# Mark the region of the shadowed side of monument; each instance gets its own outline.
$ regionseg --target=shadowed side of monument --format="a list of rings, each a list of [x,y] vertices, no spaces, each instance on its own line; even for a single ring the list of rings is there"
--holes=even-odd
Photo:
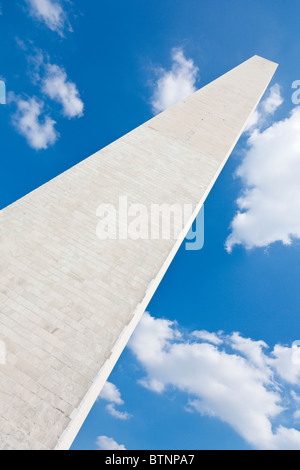
[[[0,340],[5,347],[5,363],[0,365],[0,449],[68,449],[71,444],[149,302],[242,132],[247,121],[259,102],[277,67],[273,62],[255,56],[174,106],[21,199],[0,212]],[[97,236],[97,208],[104,203],[117,207],[121,196],[126,196],[131,203],[141,204],[150,210],[152,204],[191,204],[192,210],[177,239],[101,239]]]

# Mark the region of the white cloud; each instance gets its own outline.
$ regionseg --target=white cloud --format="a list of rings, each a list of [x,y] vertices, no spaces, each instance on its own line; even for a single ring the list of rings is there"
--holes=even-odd
[[[267,358],[262,350],[268,347],[264,341],[253,341],[252,339],[243,337],[238,333],[234,331],[230,338],[231,347],[243,355],[251,362],[256,366],[262,369],[264,368],[267,372],[266,367],[268,363]]]
[[[62,114],[69,119],[83,116],[84,104],[80,98],[78,90],[75,84],[69,80],[65,71],[63,68],[49,62],[49,57],[37,48],[34,55],[28,57],[30,65],[30,75],[33,83],[40,86],[45,98],[47,97],[54,101],[59,103],[62,107]],[[31,147],[38,149],[45,149],[56,141],[59,134],[56,132],[55,127],[56,122],[47,115],[43,117],[44,102],[36,98],[26,99],[17,97],[12,92],[10,101],[14,101],[17,105],[17,111],[13,117],[13,122],[16,128],[27,140]],[[27,49],[27,45],[17,40],[20,47]]]
[[[199,339],[206,341],[210,343],[218,345],[222,343],[223,341],[220,337],[219,333],[212,333],[205,330],[197,330],[192,332],[192,335]]]
[[[34,98],[24,99],[11,93],[10,96],[10,101],[14,101],[17,107],[17,109],[12,118],[13,124],[18,132],[25,137],[29,145],[36,150],[46,149],[55,143],[59,135],[55,129],[56,122],[46,115],[43,116],[43,111],[44,103]]]
[[[287,382],[296,385],[300,383],[300,363],[299,359],[295,361],[295,354],[299,354],[299,347],[294,348],[294,347],[289,348],[281,345],[276,345],[272,354],[274,358],[272,365],[276,370],[279,375]],[[293,398],[297,401],[296,397]]]
[[[198,69],[195,65],[192,59],[187,59],[184,55],[182,49],[172,49],[172,65],[171,70],[159,69],[159,77],[156,83],[151,102],[154,113],[158,113],[168,108],[196,91],[195,85],[198,75]]]
[[[29,7],[31,15],[36,18],[40,21],[44,22],[49,29],[58,33],[62,36],[65,25],[67,21],[67,17],[65,12],[63,9],[59,0],[54,1],[52,0],[27,0]]]
[[[252,114],[248,120],[245,128],[245,132],[247,132],[251,130],[258,125],[259,121],[260,121],[261,115],[257,109],[252,113]]]
[[[269,92],[266,98],[260,103],[258,107],[253,113],[250,117],[247,123],[245,131],[247,132],[251,131],[256,127],[260,127],[265,124],[268,118],[274,115],[276,111],[281,105],[283,103],[283,99],[281,95],[280,88],[279,84],[276,84],[271,87]]]
[[[300,403],[300,395],[298,395],[293,389],[291,392],[292,397],[295,402]]]
[[[287,118],[277,122],[262,130],[255,128],[251,133],[248,139],[248,149],[244,158],[236,173],[241,179],[245,188],[237,201],[238,210],[231,224],[231,232],[226,242],[226,249],[230,252],[235,245],[242,245],[248,249],[256,247],[265,247],[277,241],[287,245],[291,244],[294,238],[300,238],[300,187],[299,183],[300,173],[300,108],[296,106]],[[264,111],[258,122],[265,121],[265,116],[273,112],[281,100],[275,91],[263,104]]]
[[[131,416],[130,414],[124,411],[120,411],[115,408],[115,405],[123,405],[124,401],[122,400],[120,392],[116,385],[110,382],[106,382],[98,398],[104,400],[111,402],[106,406],[106,410],[113,416],[118,419],[125,420],[129,419]]]
[[[153,391],[161,393],[170,386],[188,394],[187,410],[197,412],[218,418],[232,426],[243,438],[256,448],[263,449],[300,449],[300,431],[273,423],[276,417],[277,424],[281,413],[286,412],[286,405],[283,394],[284,388],[288,386],[286,380],[294,384],[300,385],[300,376],[296,373],[284,374],[281,366],[282,348],[291,354],[291,348],[277,346],[268,355],[264,352],[268,346],[262,341],[254,341],[237,333],[225,336],[223,345],[216,345],[195,341],[195,335],[190,335],[185,342],[176,325],[168,320],[156,319],[145,313],[128,346],[147,372],[142,384]],[[294,409],[289,411],[293,422]],[[290,368],[294,366],[291,360]]]
[[[124,404],[124,402],[121,398],[121,394],[119,390],[116,386],[116,385],[108,381],[107,381],[104,386],[98,398],[103,399],[115,404],[122,405]]]
[[[46,64],[45,69],[45,75],[42,79],[42,91],[53,100],[62,105],[64,115],[68,118],[81,117],[83,114],[84,105],[80,97],[76,86],[73,82],[69,81],[66,73],[64,69],[56,65]]]
[[[45,55],[41,49],[35,49],[35,51],[33,55],[32,55],[27,52],[27,59],[30,67],[29,69],[29,73],[31,80],[34,85],[37,85],[41,80],[41,72],[45,67],[45,59],[44,55]],[[17,38],[17,43],[21,49],[25,50],[23,51],[28,51],[29,49],[28,45],[24,42],[18,39]],[[47,55],[47,59],[48,61],[48,57]]]
[[[43,93],[48,97],[62,106],[62,114],[69,119],[76,117],[81,117],[83,114],[84,104],[80,97],[76,84],[69,79],[64,68],[52,63],[51,65],[49,56],[40,49],[35,49],[34,55],[29,55],[28,59],[30,66],[30,73],[31,79],[34,84],[39,84]]]
[[[274,84],[270,89],[269,95],[268,95],[266,99],[262,101],[262,104],[263,114],[268,115],[273,115],[283,102],[283,99],[280,92],[280,88],[279,84]]]
[[[106,406],[106,410],[114,417],[121,420],[127,420],[132,417],[131,416],[131,415],[125,411],[120,411],[116,409],[114,404],[112,403],[111,403]]]
[[[120,445],[112,438],[105,436],[99,436],[97,439],[96,443],[99,449],[102,450],[125,450],[127,449],[123,446],[125,445]]]

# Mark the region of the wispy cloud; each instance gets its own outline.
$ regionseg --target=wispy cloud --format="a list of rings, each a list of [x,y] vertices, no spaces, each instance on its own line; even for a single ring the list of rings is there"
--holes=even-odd
[[[29,7],[29,11],[31,15],[40,21],[46,24],[49,29],[56,32],[62,36],[64,30],[67,23],[67,16],[59,0],[26,0]]]
[[[84,104],[81,98],[77,87],[75,83],[69,79],[65,70],[63,67],[56,64],[51,63],[49,56],[40,49],[36,49],[32,55],[28,54],[28,58],[31,80],[35,85],[39,85],[42,93],[49,98],[62,106],[62,114],[69,119],[83,116]]]
[[[256,449],[300,449],[300,431],[294,428],[294,416],[300,405],[293,397],[294,389],[300,387],[300,364],[292,360],[295,350],[291,347],[279,345],[267,353],[268,347],[265,342],[242,337],[238,332],[228,335],[218,332],[211,339],[219,339],[219,344],[208,343],[204,338],[198,339],[193,335],[183,336],[176,324],[164,319],[156,319],[145,313],[128,346],[146,371],[146,376],[140,383],[156,393],[162,393],[171,387],[187,394],[187,410],[197,412],[218,418],[227,423]],[[284,413],[282,421],[285,425],[278,424]],[[291,427],[286,426],[287,422],[291,423]],[[285,400],[288,394],[290,400]]]
[[[209,332],[205,330],[197,330],[192,332],[192,336],[193,336],[202,340],[204,340],[210,343],[218,345],[222,343],[222,339],[220,338],[218,334]]]
[[[245,129],[248,133],[254,130],[254,128],[261,128],[266,122],[269,118],[273,116],[273,115],[281,105],[283,103],[283,99],[281,95],[280,88],[278,84],[274,84],[271,88],[267,97],[261,103],[258,107],[254,112],[250,118]]]
[[[121,394],[119,390],[116,386],[116,385],[108,381],[107,381],[102,389],[102,390],[98,398],[101,399],[106,400],[112,403],[119,404],[117,405],[122,405],[125,403],[124,402],[121,397]]]
[[[278,86],[272,88],[269,97],[262,103],[256,125],[249,129],[248,146],[245,157],[237,170],[236,175],[242,179],[244,189],[237,202],[238,210],[231,224],[231,233],[226,242],[226,248],[230,252],[235,245],[242,245],[248,249],[256,247],[265,247],[277,241],[287,245],[291,244],[294,238],[300,238],[300,188],[299,184],[300,172],[300,110],[297,106],[287,118],[273,123],[266,128],[261,127],[268,117],[275,111],[282,101]]]
[[[83,114],[84,105],[79,95],[78,89],[74,83],[68,79],[65,70],[57,65],[50,64],[46,64],[45,69],[45,74],[42,80],[42,92],[46,94],[48,97],[57,102],[62,106],[64,116],[70,119],[76,117],[81,117]]]
[[[131,416],[130,414],[124,411],[120,411],[116,409],[115,405],[112,403],[111,403],[106,406],[106,410],[114,417],[121,420],[127,420],[132,417]]]
[[[20,134],[25,137],[29,145],[36,150],[46,149],[55,143],[59,135],[55,129],[56,122],[47,115],[44,114],[44,103],[38,100],[34,97],[25,99],[10,92],[9,99],[10,102],[14,102],[16,106],[16,110],[12,117],[13,125]]]
[[[123,446],[125,445],[120,445],[112,438],[105,436],[99,436],[97,439],[96,443],[98,448],[101,450],[125,450],[127,449]]]
[[[170,70],[167,70],[162,68],[158,70],[158,78],[155,84],[151,102],[154,113],[158,113],[163,111],[196,91],[195,84],[198,77],[198,69],[195,65],[192,59],[187,59],[184,54],[182,48],[172,49],[171,57],[172,55],[172,66]]]
[[[106,406],[106,410],[113,416],[118,419],[125,420],[129,419],[131,416],[130,414],[124,411],[120,411],[116,409],[115,405],[123,405],[124,401],[122,400],[120,392],[116,385],[108,381],[107,381],[104,386],[98,398],[104,400],[111,402]]]
[[[55,128],[56,122],[47,115],[44,115],[44,111],[45,103],[51,106],[50,100],[59,104],[61,108],[61,114],[68,119],[83,117],[84,104],[80,97],[77,87],[68,77],[64,68],[50,62],[49,56],[39,49],[35,49],[33,54],[30,54],[30,46],[16,38],[19,47],[28,52],[29,73],[32,83],[39,88],[43,96],[43,100],[34,97],[29,99],[17,96],[12,93],[10,102],[15,102],[17,109],[13,116],[13,122],[15,127],[19,133],[25,136],[30,146],[38,150],[46,148],[54,144],[59,135]]]

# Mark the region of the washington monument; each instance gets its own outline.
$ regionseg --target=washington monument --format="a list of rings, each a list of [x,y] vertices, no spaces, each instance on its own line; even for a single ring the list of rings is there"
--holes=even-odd
[[[277,64],[260,57],[254,56],[190,96],[6,208],[0,212],[0,344],[0,449],[68,449],[79,430],[193,222],[275,72]],[[133,239],[129,237],[100,239],[97,235],[97,209],[102,203],[118,207],[119,198],[126,197],[131,204],[141,204],[150,211],[152,204],[192,205],[192,210],[177,238]]]

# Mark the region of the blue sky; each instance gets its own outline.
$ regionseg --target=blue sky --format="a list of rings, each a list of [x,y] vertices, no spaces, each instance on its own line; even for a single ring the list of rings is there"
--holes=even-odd
[[[242,137],[206,201],[205,214],[205,247],[199,251],[187,251],[182,246],[152,300],[131,342],[118,361],[103,395],[95,404],[73,445],[74,449],[120,448],[133,449],[216,449],[300,448],[300,368],[291,343],[300,339],[299,305],[300,251],[300,109],[292,101],[292,83],[300,78],[299,19],[300,7],[298,2],[265,1],[135,0],[128,1],[2,0],[0,4],[0,78],[6,82],[8,105],[0,105],[0,208],[4,207],[152,117],[157,112],[256,54],[279,63],[279,68],[248,130]]]

